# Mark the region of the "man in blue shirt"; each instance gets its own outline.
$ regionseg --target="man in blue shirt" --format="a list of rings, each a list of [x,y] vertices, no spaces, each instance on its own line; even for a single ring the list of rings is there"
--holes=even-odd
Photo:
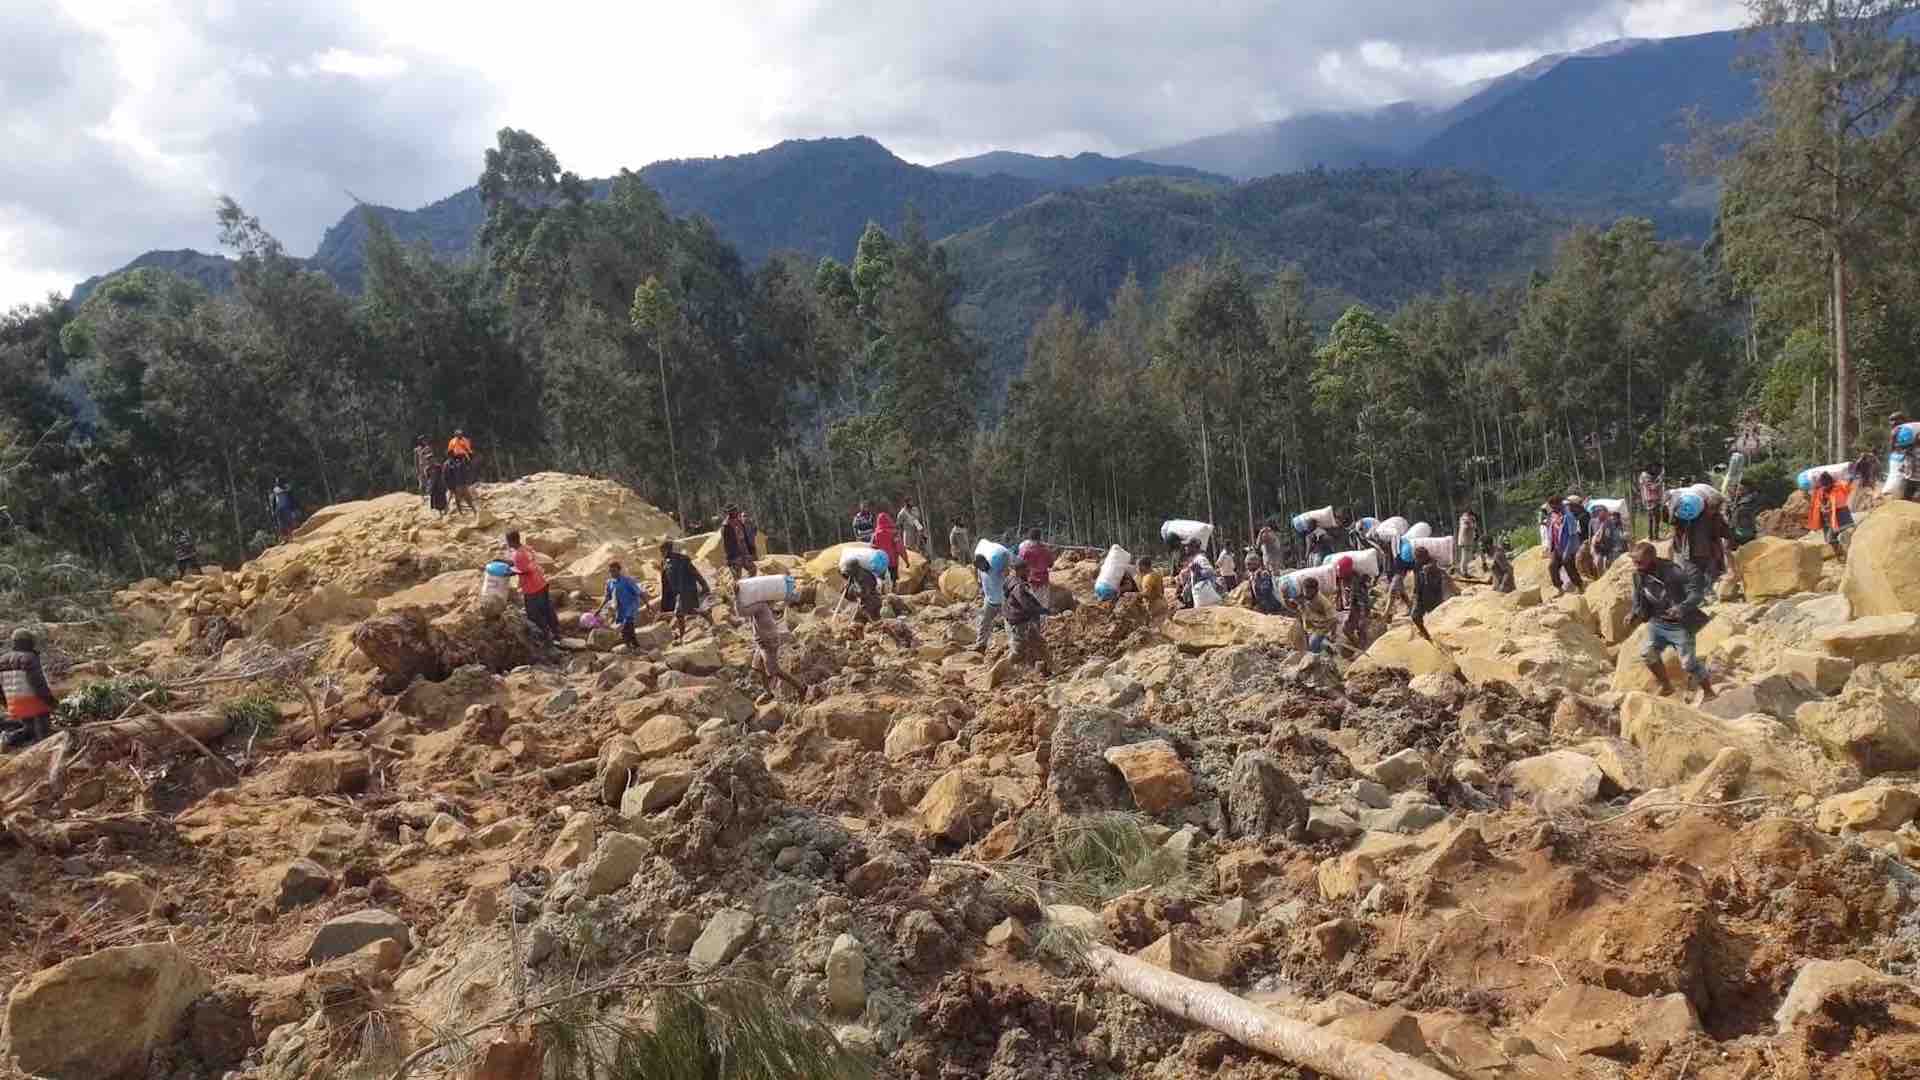
[[[608,577],[601,611],[612,605],[615,613],[615,621],[621,631],[622,639],[630,650],[638,649],[635,625],[638,615],[647,602],[643,588],[632,578],[624,574],[622,564],[615,562],[608,565]]]
[[[1004,569],[995,569],[984,555],[975,555],[974,564],[980,583],[982,606],[978,623],[974,651],[984,653],[990,644],[994,627],[1000,621],[1006,597],[1006,573]]]

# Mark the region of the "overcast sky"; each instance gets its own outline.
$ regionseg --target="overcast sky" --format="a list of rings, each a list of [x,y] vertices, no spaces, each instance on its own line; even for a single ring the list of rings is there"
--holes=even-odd
[[[571,169],[592,177],[666,158],[751,152],[784,138],[870,134],[910,161],[930,163],[996,148],[1042,153],[1131,152],[1318,108],[1369,105],[1429,94],[1518,67],[1539,55],[1625,36],[1667,36],[1739,25],[1742,0],[1161,0],[630,0],[544,4],[475,0],[0,0],[0,308],[59,290],[153,248],[215,248],[214,197],[230,193],[303,256],[355,198],[411,209],[472,184],[496,129],[510,124],[539,134]]]

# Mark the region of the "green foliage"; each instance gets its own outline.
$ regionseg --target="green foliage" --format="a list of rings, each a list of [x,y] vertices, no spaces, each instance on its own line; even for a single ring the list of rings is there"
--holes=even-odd
[[[164,709],[169,700],[160,683],[145,676],[125,676],[87,683],[65,695],[61,700],[58,711],[60,718],[68,724],[75,724],[116,719],[145,694],[146,703],[158,709]]]
[[[677,991],[664,994],[653,1002],[654,1022],[650,1029],[609,1021],[590,1011],[590,1001],[570,1012],[557,1012],[541,1028],[547,1048],[547,1075],[558,1080],[858,1080],[875,1075],[875,1064],[864,1055],[840,1046],[824,1026],[775,1004],[770,994],[747,985],[729,984],[699,996]]]
[[[1054,830],[1051,867],[1053,891],[1068,901],[1097,908],[1117,896],[1141,888],[1180,891],[1187,887],[1184,861],[1162,850],[1145,832],[1146,822],[1134,814],[1114,813],[1062,819]]]
[[[257,691],[219,703],[217,712],[229,724],[229,733],[242,738],[270,738],[278,728],[281,720],[279,708],[270,695]]]

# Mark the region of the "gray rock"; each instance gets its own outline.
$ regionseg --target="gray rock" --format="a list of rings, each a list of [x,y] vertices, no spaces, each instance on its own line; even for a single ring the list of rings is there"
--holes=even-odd
[[[1122,717],[1108,710],[1081,706],[1064,709],[1059,715],[1049,741],[1047,791],[1059,810],[1070,813],[1106,811],[1132,807],[1132,797],[1120,772],[1104,760],[1104,752],[1121,741]]]
[[[1507,776],[1516,796],[1531,801],[1539,811],[1549,814],[1581,808],[1597,799],[1605,776],[1598,763],[1588,756],[1568,750],[1559,750],[1512,762],[1507,769]]]
[[[1387,788],[1376,782],[1368,780],[1360,780],[1355,783],[1353,797],[1363,806],[1376,809],[1384,809],[1391,805],[1391,797]]]
[[[524,962],[529,967],[536,967],[557,952],[559,948],[559,940],[552,930],[544,924],[535,924],[528,933]]]
[[[1823,700],[1823,695],[1811,684],[1798,676],[1782,672],[1774,672],[1762,677],[1754,683],[1719,688],[1716,698],[1699,706],[1701,711],[1726,719],[1737,719],[1742,716],[1758,713],[1786,723],[1791,723],[1799,706],[1809,702]]]
[[[864,980],[865,968],[865,956],[861,945],[852,935],[843,933],[835,939],[825,965],[827,999],[834,1013],[841,1016],[858,1016],[865,1010],[867,994]]]
[[[1254,920],[1254,914],[1249,904],[1244,898],[1236,897],[1203,909],[1203,916],[1215,927],[1225,933],[1231,933],[1250,925]]]
[[[573,688],[564,688],[547,697],[542,707],[544,714],[549,718],[560,718],[572,710],[578,702],[578,694]]]
[[[282,912],[317,901],[325,897],[333,887],[333,877],[328,870],[313,860],[303,858],[293,860],[282,871],[277,897],[277,905]]]
[[[689,771],[674,771],[659,774],[644,782],[629,787],[621,797],[620,808],[623,819],[631,821],[667,808],[680,800],[691,786],[694,775]]]
[[[396,915],[380,909],[370,908],[337,917],[322,925],[316,933],[307,951],[308,961],[317,964],[348,955],[373,942],[385,939],[395,940],[404,950],[412,947],[410,930],[406,922]]]
[[[757,928],[757,922],[752,912],[736,909],[725,909],[712,916],[691,948],[688,965],[698,971],[710,970],[728,963],[738,955],[751,940]]]
[[[1428,774],[1428,766],[1424,755],[1412,748],[1407,748],[1379,761],[1370,770],[1373,779],[1389,788],[1396,790],[1425,779]]]
[[[1271,753],[1257,750],[1244,752],[1237,757],[1228,776],[1225,800],[1228,835],[1239,838],[1278,834],[1294,840],[1304,837],[1310,809],[1299,788]]]
[[[1447,814],[1445,809],[1436,804],[1424,802],[1406,802],[1384,810],[1363,810],[1359,817],[1360,824],[1367,830],[1406,833],[1418,832],[1446,818]]]
[[[690,949],[700,934],[701,924],[697,917],[688,912],[679,912],[669,916],[662,929],[662,940],[667,949],[676,954],[684,954]]]
[[[1350,838],[1362,831],[1359,823],[1338,808],[1314,806],[1310,809],[1306,830],[1308,837],[1317,840],[1336,841]]]
[[[626,886],[643,863],[647,852],[645,844],[638,838],[622,833],[613,833],[601,837],[580,873],[580,893],[589,898],[609,894]]]

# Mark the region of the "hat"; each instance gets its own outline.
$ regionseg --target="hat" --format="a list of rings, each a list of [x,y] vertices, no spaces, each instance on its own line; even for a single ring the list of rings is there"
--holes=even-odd
[[[11,637],[12,648],[30,651],[36,649],[36,637],[29,629],[23,627],[13,630]]]
[[[1341,556],[1335,564],[1336,570],[1336,577],[1343,580],[1353,577],[1355,568],[1353,559],[1349,556]]]

